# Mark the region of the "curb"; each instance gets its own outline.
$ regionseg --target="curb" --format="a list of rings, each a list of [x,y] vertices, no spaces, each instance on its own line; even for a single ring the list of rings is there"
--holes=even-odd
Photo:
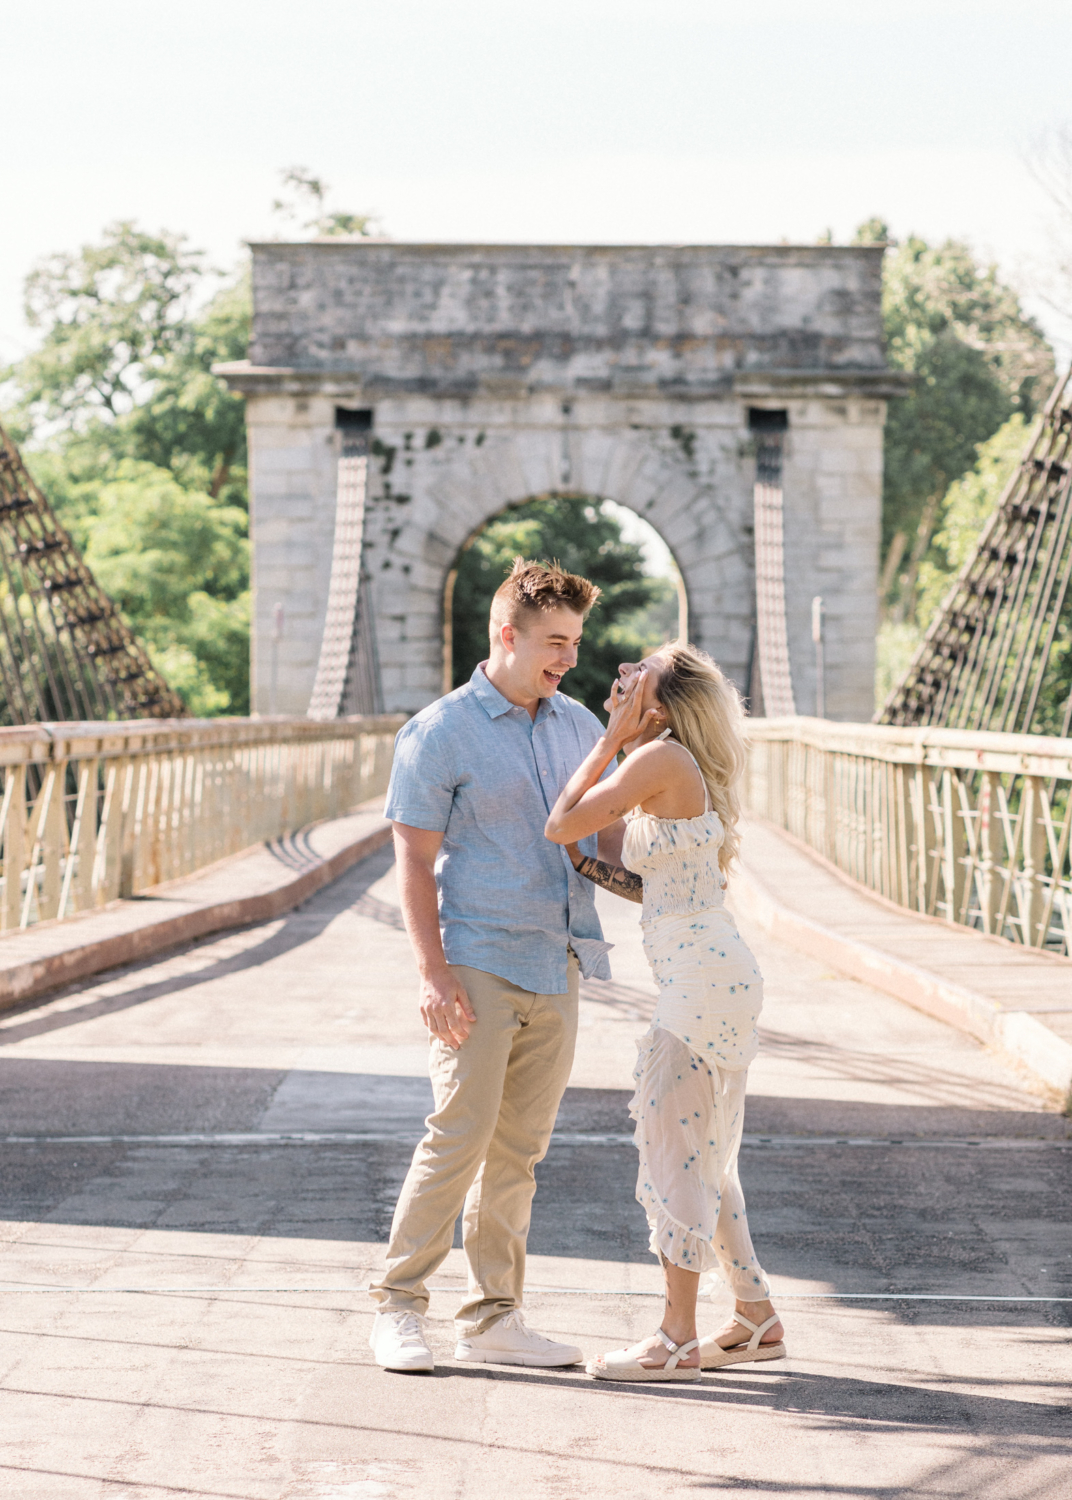
[[[272,890],[203,906],[176,916],[166,917],[133,930],[82,944],[73,943],[69,949],[0,968],[0,1009],[8,1008],[94,974],[153,956],[215,932],[268,920],[290,911],[388,842],[391,836],[391,824],[386,822]],[[63,923],[76,937],[75,923]]]
[[[1066,1042],[1028,1012],[1003,1009],[997,1002],[968,988],[950,982],[868,944],[836,932],[780,903],[740,861],[734,875],[731,900],[746,914],[776,938],[821,961],[991,1045],[997,1045],[1064,1097],[1072,1088],[1072,1043]]]

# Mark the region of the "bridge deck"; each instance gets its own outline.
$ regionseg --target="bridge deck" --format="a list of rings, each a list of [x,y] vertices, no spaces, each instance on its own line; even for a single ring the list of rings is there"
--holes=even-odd
[[[643,1498],[688,1492],[942,1496],[1055,1500],[1065,1492],[1069,1423],[1065,1366],[1070,1303],[1000,1299],[1072,1297],[1068,1236],[1070,1125],[978,1042],[745,926],[768,980],[762,1052],[752,1072],[742,1173],[758,1250],[772,1274],[790,1333],[785,1363],[734,1370],[686,1388],[601,1389],[576,1373],[454,1366],[449,1321],[464,1278],[458,1249],[434,1281],[432,1336],[443,1363],[434,1378],[386,1376],[371,1365],[364,1281],[380,1263],[391,1211],[428,1098],[411,963],[385,848],[288,914],[110,974],[0,1016],[0,1133],[8,1137],[0,1196],[0,1286],[4,1286],[4,1356],[0,1366],[0,1462],[12,1500],[85,1500],[114,1494],[258,1497],[556,1497],[608,1492]],[[630,1067],[653,998],[632,907],[605,899],[617,979],[586,987],[576,1067],[536,1199],[529,1271],[533,1323],[599,1351],[648,1332],[659,1320],[658,1275],[632,1193],[636,1166],[626,1113]]]

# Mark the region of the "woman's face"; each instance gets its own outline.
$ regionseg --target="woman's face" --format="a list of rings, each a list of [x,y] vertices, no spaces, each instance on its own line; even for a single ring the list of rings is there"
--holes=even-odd
[[[662,664],[661,652],[654,652],[640,662],[624,662],[619,664],[618,681],[622,690],[631,684],[636,675],[642,673],[644,678],[640,687],[642,712],[655,708],[661,708],[657,694],[657,690]],[[608,713],[612,706],[609,697],[603,706]]]

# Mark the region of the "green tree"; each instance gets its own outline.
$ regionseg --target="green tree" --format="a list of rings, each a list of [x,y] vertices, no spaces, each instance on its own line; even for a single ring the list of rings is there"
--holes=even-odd
[[[128,222],[109,227],[101,244],[84,246],[79,253],[48,257],[27,278],[27,318],[44,332],[40,346],[9,373],[15,387],[23,430],[42,435],[48,450],[61,453],[74,480],[85,478],[116,459],[131,458],[174,469],[184,481],[217,496],[231,482],[230,503],[246,504],[244,403],[210,373],[214,362],[244,357],[249,341],[252,309],[248,273],[244,270],[203,303],[210,276],[199,252],[187,251],[181,235],[146,235]]]
[[[200,254],[187,249],[181,235],[147,235],[128,222],[110,226],[100,244],[46,259],[27,279],[27,313],[43,334],[39,348],[8,373],[18,401],[16,424],[31,442],[26,461],[98,575],[150,649],[157,665],[195,713],[248,712],[248,541],[244,407],[210,371],[215,361],[242,357],[248,344],[251,307],[247,274],[231,279],[205,301],[211,281]]]
[[[919,567],[914,618],[900,622],[886,621],[880,630],[875,705],[880,706],[900,679],[924,633],[960,571],[974,553],[983,530],[1019,464],[1030,434],[1030,424],[1016,411],[988,441],[977,445],[975,465],[950,486],[942,500],[931,548]],[[1064,716],[1072,687],[1072,610],[1066,600],[1044,676],[1033,731],[1056,736],[1064,732]]]
[[[155,664],[198,716],[249,712],[248,665],[249,621],[247,511],[183,486],[170,470],[132,459],[120,459],[106,483],[82,483],[68,489],[64,517],[90,568],[147,646]]]
[[[245,403],[211,373],[212,364],[242,359],[248,351],[252,319],[252,299],[247,268],[221,287],[199,314],[190,319],[176,348],[164,358],[144,400],[113,429],[117,453],[173,470],[181,481],[229,503],[248,507],[246,459]]]
[[[284,170],[280,174],[283,185],[283,196],[273,202],[273,211],[281,216],[285,221],[297,224],[300,229],[319,237],[342,236],[371,236],[377,226],[376,215],[328,209],[327,200],[330,189],[325,180],[303,166],[295,166]]]
[[[917,616],[924,626],[929,623],[960,570],[973,554],[984,525],[995,509],[1006,484],[1019,464],[1030,430],[1022,413],[1016,412],[985,442],[978,445],[974,466],[950,486],[943,499],[930,553],[921,563],[917,596]]]
[[[125,220],[109,226],[100,245],[85,245],[78,253],[61,253],[44,258],[30,273],[25,284],[25,316],[30,326],[44,331],[40,346],[22,361],[16,372],[21,400],[35,419],[64,428],[83,430],[101,415],[114,420],[132,411],[147,383],[183,339],[193,295],[203,274],[203,256],[185,247],[185,237],[164,232],[151,236]]]
[[[26,318],[42,334],[37,350],[2,375],[16,402],[4,420],[26,446],[28,465],[172,683],[195,712],[247,712],[249,640],[246,446],[244,405],[212,372],[213,364],[244,357],[250,336],[251,300],[248,269],[222,279],[178,233],[146,233],[128,220],[110,225],[99,243],[43,259],[26,280]],[[273,207],[307,234],[369,235],[373,216],[328,208],[325,181],[302,166],[282,172],[284,193]]]
[[[939,504],[936,527],[927,553],[920,562],[911,611],[900,618],[887,618],[881,623],[877,639],[876,708],[880,708],[904,674],[933,617],[958,573],[973,553],[980,534],[1019,461],[1030,429],[1022,412],[1015,412],[988,440],[976,446],[974,466],[951,485]]]
[[[883,314],[889,364],[916,377],[908,394],[890,403],[886,429],[883,507],[883,589],[885,612],[895,620],[910,620],[915,614],[915,589],[920,568],[930,548],[941,502],[950,484],[972,467],[977,449],[1015,413],[1030,419],[1053,378],[1053,353],[1037,323],[1023,312],[1017,293],[999,277],[996,267],[979,265],[966,245],[950,240],[934,247],[914,236],[897,245],[883,220],[871,219],[857,231],[856,243],[890,242],[883,276]]]
[[[483,529],[459,558],[453,601],[453,679],[456,687],[469,679],[476,664],[488,656],[488,616],[493,595],[517,556],[556,561],[568,571],[582,573],[604,591],[586,625],[578,665],[568,675],[563,689],[604,718],[602,706],[621,660],[636,660],[676,634],[677,596],[671,581],[644,574],[642,548],[623,539],[620,523],[591,498],[569,496],[534,499],[506,510]]]

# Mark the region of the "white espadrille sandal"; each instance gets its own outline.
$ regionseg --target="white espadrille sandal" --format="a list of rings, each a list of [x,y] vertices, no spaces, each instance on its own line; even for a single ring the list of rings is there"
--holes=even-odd
[[[660,1367],[646,1367],[631,1357],[625,1349],[610,1352],[590,1360],[586,1365],[587,1373],[597,1379],[620,1381],[694,1381],[700,1378],[700,1367],[680,1368],[679,1360],[700,1346],[696,1339],[680,1345],[673,1342],[660,1327],[657,1331],[657,1336],[669,1352],[666,1363]]]
[[[738,1363],[778,1359],[786,1357],[786,1349],[783,1341],[766,1344],[760,1343],[763,1333],[780,1320],[776,1314],[769,1318],[761,1325],[757,1325],[741,1313],[733,1312],[734,1321],[753,1331],[748,1342],[724,1348],[717,1344],[714,1334],[707,1336],[699,1342],[701,1369],[708,1370]]]

